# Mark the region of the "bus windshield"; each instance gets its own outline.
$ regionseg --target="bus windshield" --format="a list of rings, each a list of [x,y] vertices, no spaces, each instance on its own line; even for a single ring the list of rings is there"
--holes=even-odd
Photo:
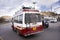
[[[26,13],[25,16],[25,24],[29,23],[33,23],[40,22],[41,21],[41,17],[40,14],[34,13],[35,14],[31,13]]]

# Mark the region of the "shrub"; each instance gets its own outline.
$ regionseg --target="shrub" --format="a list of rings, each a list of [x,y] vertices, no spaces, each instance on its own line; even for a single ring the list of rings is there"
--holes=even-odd
[[[1,17],[0,20],[0,22],[4,22],[5,20],[5,19]]]

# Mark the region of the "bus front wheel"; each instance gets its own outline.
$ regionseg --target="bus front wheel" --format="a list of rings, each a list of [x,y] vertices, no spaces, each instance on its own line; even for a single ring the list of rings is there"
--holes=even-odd
[[[16,31],[17,35],[20,35],[19,30]]]

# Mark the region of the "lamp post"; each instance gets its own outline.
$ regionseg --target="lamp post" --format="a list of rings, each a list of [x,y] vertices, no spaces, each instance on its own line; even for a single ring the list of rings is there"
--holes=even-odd
[[[35,8],[35,6],[36,2],[33,2],[34,6],[34,10]]]

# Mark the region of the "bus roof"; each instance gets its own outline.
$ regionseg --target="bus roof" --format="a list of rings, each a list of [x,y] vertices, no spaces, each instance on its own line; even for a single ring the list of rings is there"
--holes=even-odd
[[[38,13],[39,15],[39,10],[31,9],[24,9],[20,10],[14,13],[16,14],[14,16],[20,15],[26,13],[30,13],[28,14],[33,13]]]
[[[39,10],[31,9],[23,9],[23,12],[39,12]]]

